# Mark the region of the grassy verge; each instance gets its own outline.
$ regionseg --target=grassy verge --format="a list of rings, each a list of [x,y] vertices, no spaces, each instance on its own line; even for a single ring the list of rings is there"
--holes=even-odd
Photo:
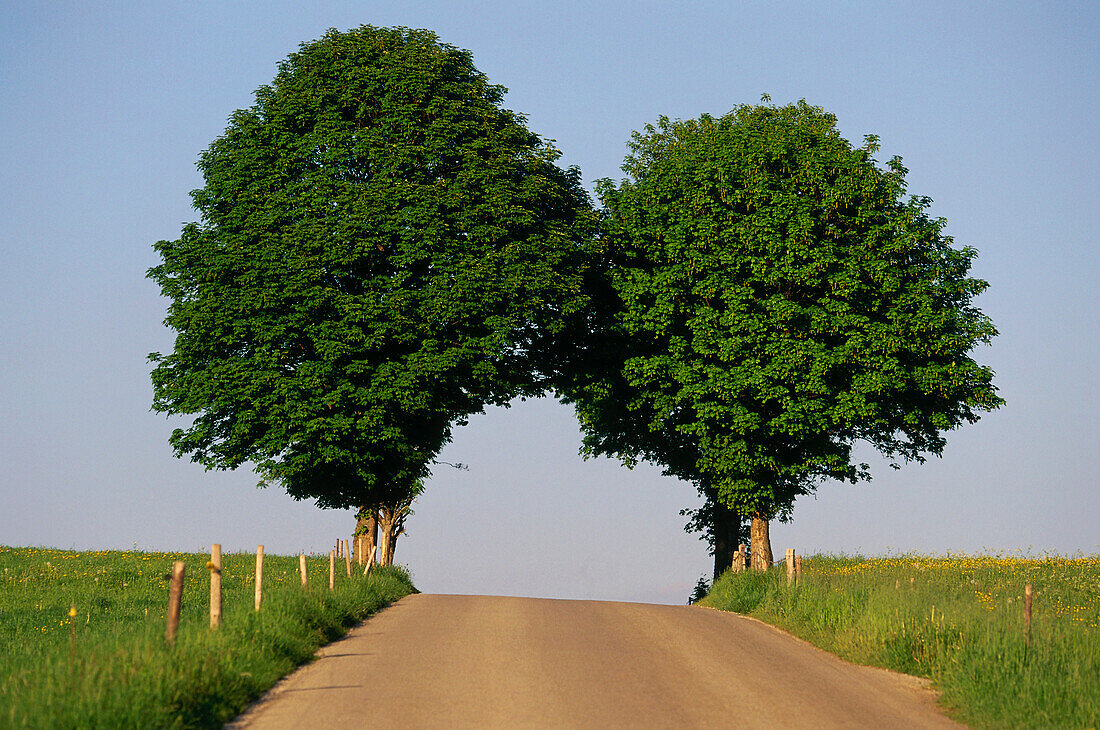
[[[816,556],[805,561],[802,583],[788,587],[785,570],[723,575],[699,604],[750,615],[782,628],[848,660],[931,678],[941,693],[941,703],[957,718],[977,728],[1091,728],[1100,724],[1100,556],[1082,558],[944,557],[901,556],[886,559]],[[1034,588],[1031,640],[1028,646],[1023,623],[1023,587],[1030,582]]]
[[[223,555],[223,627],[209,630],[209,578],[205,567],[208,555],[136,552],[86,552],[0,547],[0,686],[0,726],[66,728],[195,728],[220,727],[296,666],[310,659],[318,647],[344,634],[348,627],[415,589],[406,571],[388,567],[363,578],[354,568],[349,579],[341,563],[335,592],[328,590],[328,557],[308,559],[309,588],[300,587],[296,557],[264,556],[264,606],[258,614],[253,609],[254,554]],[[174,560],[185,560],[187,569],[179,631],[175,645],[168,648],[164,636],[170,567]]]

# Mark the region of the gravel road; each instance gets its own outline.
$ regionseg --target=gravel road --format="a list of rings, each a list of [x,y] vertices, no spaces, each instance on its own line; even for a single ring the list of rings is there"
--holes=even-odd
[[[404,598],[321,651],[319,659],[290,675],[229,727],[256,730],[280,728],[715,728],[961,728],[936,710],[932,693],[917,679],[877,669],[853,666],[758,621],[698,607],[609,602],[420,594]]]

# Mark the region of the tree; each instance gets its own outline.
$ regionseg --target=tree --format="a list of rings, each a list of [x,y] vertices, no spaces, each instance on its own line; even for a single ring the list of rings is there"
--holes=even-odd
[[[709,520],[708,535],[716,551],[715,575],[729,565],[730,519],[752,518],[752,563],[759,570],[771,562],[768,520],[789,515],[796,497],[813,491],[823,479],[869,480],[869,465],[853,462],[852,445],[866,441],[897,464],[942,453],[944,433],[1000,405],[989,367],[978,364],[968,353],[997,334],[992,322],[970,303],[988,284],[967,275],[976,251],[954,248],[941,220],[928,217],[928,197],[905,197],[905,169],[897,157],[881,168],[875,163],[876,138],[856,149],[838,133],[834,116],[803,102],[786,106],[742,105],[720,118],[660,122],[634,135],[620,185],[604,179],[596,186],[604,207],[604,285],[595,291],[588,321],[600,352],[577,350],[559,373],[559,390],[577,407],[588,453],[615,455],[630,465],[643,458],[696,485],[706,500],[696,519]]]
[[[399,504],[424,477],[455,425],[487,406],[542,391],[532,359],[565,318],[583,305],[584,248],[594,215],[576,169],[557,168],[558,151],[526,128],[522,117],[500,107],[504,92],[475,68],[469,53],[441,43],[430,31],[364,27],[345,32],[330,31],[283,60],[273,83],[257,90],[254,105],[232,114],[227,130],[199,157],[205,185],[191,194],[202,221],[184,226],[180,239],[154,244],[164,262],[148,271],[169,301],[166,324],[177,332],[173,352],[153,355],[154,410],[195,416],[189,427],[175,429],[169,440],[176,452],[210,468],[233,469],[251,461],[264,481],[280,483],[295,499],[314,498],[323,509]]]

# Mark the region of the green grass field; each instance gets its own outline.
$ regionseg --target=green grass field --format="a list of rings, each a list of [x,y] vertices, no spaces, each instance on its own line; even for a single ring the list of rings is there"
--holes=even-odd
[[[223,627],[209,630],[209,577],[206,554],[155,553],[134,551],[79,552],[36,548],[0,548],[0,726],[56,728],[200,728],[221,726],[297,665],[309,660],[320,646],[342,635],[350,626],[415,589],[407,573],[395,568],[380,569],[367,578],[354,569],[349,580],[342,563],[338,565],[336,591],[328,591],[328,556],[308,559],[309,588],[301,588],[296,557],[265,555],[263,611],[254,612],[254,553],[223,555]],[[187,565],[179,632],[174,646],[168,647],[164,635],[171,564],[182,559]]]
[[[785,568],[763,573],[724,574],[699,604],[751,615],[786,630],[848,660],[930,678],[941,693],[941,704],[956,718],[977,728],[1091,728],[1100,724],[1100,558],[941,557],[901,556],[886,559],[816,556],[805,560],[801,584],[788,587]],[[1030,647],[1025,636],[1023,595],[1027,582],[1034,588]]]

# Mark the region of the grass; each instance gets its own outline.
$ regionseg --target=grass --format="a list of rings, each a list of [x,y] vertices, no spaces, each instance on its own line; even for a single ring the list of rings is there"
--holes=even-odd
[[[1100,724],[1100,556],[1072,558],[971,557],[959,556],[932,557],[905,555],[882,559],[817,556],[805,560],[801,584],[788,587],[784,568],[762,573],[724,574],[699,604],[750,615],[782,628],[848,660],[930,678],[941,693],[941,704],[957,719],[978,728],[1091,728]],[[1034,585],[1030,647],[1024,630],[1023,597],[1026,583]]]
[[[310,660],[318,647],[344,634],[349,626],[415,590],[407,573],[399,568],[382,568],[367,578],[354,569],[350,580],[340,564],[335,592],[328,590],[328,556],[307,559],[308,589],[301,588],[296,557],[264,555],[264,608],[258,613],[253,610],[255,556],[247,553],[223,555],[223,627],[209,630],[209,577],[205,566],[209,555],[128,551],[81,552],[0,546],[0,727],[99,728],[220,728],[294,667]],[[179,632],[174,646],[167,646],[164,635],[171,564],[182,559],[187,565]]]

